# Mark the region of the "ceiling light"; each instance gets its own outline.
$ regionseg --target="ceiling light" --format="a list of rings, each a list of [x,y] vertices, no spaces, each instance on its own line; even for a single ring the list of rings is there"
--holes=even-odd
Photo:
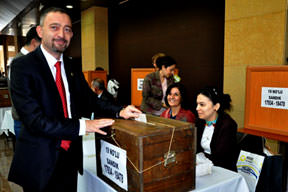
[[[71,9],[74,7],[71,5],[66,5],[66,8]]]
[[[130,0],[124,0],[118,3],[120,5],[125,3],[129,1]]]

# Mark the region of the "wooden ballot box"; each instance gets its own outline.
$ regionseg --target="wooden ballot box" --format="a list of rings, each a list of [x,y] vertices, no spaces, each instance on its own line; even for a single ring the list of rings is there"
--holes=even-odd
[[[110,133],[106,136],[100,136],[96,133],[96,147],[97,169],[97,175],[103,180],[118,191],[127,191],[119,186],[125,181],[125,171],[119,171],[123,161],[125,166],[124,170],[127,170],[127,190],[133,192],[140,192],[147,191],[151,192],[166,191],[187,191],[195,188],[195,164],[196,142],[196,129],[193,124],[176,120],[162,118],[150,115],[147,115],[147,123],[130,120],[116,119],[114,124],[105,130]],[[126,157],[121,157],[123,154],[120,149],[126,151]],[[110,149],[116,147],[119,149]],[[125,165],[125,159],[127,160]]]
[[[104,80],[105,86],[106,88],[107,86],[107,71],[83,71],[84,76],[90,87],[91,83],[91,81],[96,78],[100,78],[100,79]]]
[[[246,80],[245,119],[244,124],[244,128],[240,131],[247,133],[266,137],[271,139],[278,140],[286,142],[288,141],[288,66],[258,66],[254,67],[247,67]]]

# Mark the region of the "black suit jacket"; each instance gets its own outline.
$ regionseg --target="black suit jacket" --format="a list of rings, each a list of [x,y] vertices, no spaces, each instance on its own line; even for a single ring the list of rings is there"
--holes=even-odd
[[[39,46],[36,50],[24,56],[18,58],[13,61],[11,72],[11,94],[14,105],[19,115],[24,127],[20,132],[19,138],[16,143],[15,152],[11,166],[8,179],[32,191],[42,191],[47,184],[55,166],[59,153],[60,144],[62,139],[71,140],[72,142],[69,150],[75,154],[75,159],[70,160],[75,162],[75,165],[81,173],[83,171],[82,164],[82,138],[79,134],[79,118],[85,113],[99,109],[106,113],[115,114],[120,111],[121,107],[110,105],[98,99],[86,82],[80,67],[73,65],[70,59],[64,57],[64,62],[70,94],[72,119],[65,119],[61,101],[53,76],[46,60]]]
[[[233,171],[237,171],[236,164],[239,152],[239,149],[237,145],[237,136],[236,138],[237,130],[237,124],[228,114],[224,113],[223,114],[219,114],[218,119],[215,126],[214,131],[210,145],[211,151],[211,155],[205,154],[213,163],[215,166],[219,166]],[[205,126],[205,121],[198,119],[196,123],[197,131],[197,153],[204,151],[201,145],[201,141]]]
[[[104,89],[100,97],[101,100],[107,101],[111,103],[115,103],[115,100],[113,96],[105,89],[105,91]]]

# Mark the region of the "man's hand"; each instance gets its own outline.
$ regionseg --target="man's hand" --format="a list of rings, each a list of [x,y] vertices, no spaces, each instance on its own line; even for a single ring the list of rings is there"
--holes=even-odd
[[[124,118],[125,119],[131,118],[135,118],[139,117],[139,114],[143,113],[132,105],[130,105],[128,106],[127,107],[122,109],[119,114],[119,116]]]
[[[87,120],[85,121],[86,125],[86,132],[96,132],[103,135],[106,135],[107,133],[101,130],[100,129],[104,127],[111,126],[114,122],[114,120],[112,119],[99,119],[95,120]]]

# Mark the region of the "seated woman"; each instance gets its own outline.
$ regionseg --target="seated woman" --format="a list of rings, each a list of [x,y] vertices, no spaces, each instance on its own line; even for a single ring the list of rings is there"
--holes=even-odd
[[[197,96],[197,105],[196,110],[198,114],[198,119],[196,120],[197,134],[197,152],[204,152],[205,156],[211,160],[215,166],[219,166],[233,171],[237,171],[236,164],[239,152],[237,145],[236,135],[237,131],[237,125],[235,121],[224,111],[226,110],[230,110],[231,106],[231,100],[230,95],[221,93],[215,88],[203,88]]]
[[[173,74],[176,64],[175,60],[172,57],[168,56],[162,56],[164,57],[159,57],[156,61],[157,67],[160,69],[147,75],[144,79],[143,85],[142,96],[141,110],[147,113],[149,113],[155,115],[160,116],[162,113],[166,108],[165,104],[164,103],[164,94],[166,93],[167,87],[173,83],[174,83]]]
[[[193,113],[189,110],[187,110],[186,99],[186,91],[183,85],[179,83],[175,83],[170,85],[167,89],[165,99],[165,103],[169,108],[164,111],[161,115],[161,117],[179,120],[194,123],[195,121],[195,117]]]

